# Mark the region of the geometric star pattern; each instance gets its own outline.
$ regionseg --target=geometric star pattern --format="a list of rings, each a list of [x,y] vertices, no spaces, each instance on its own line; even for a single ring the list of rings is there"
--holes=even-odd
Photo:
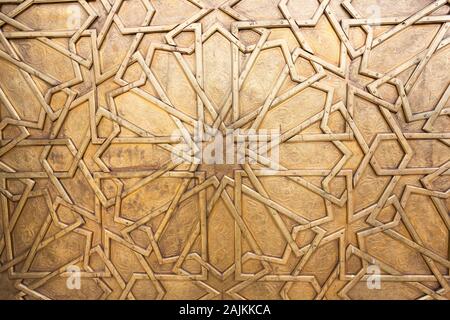
[[[0,299],[449,299],[450,93],[450,6],[448,0],[380,1],[344,0],[77,0],[0,0]],[[280,167],[248,151],[246,163],[231,165],[188,164],[170,156],[178,142],[193,143],[193,127],[199,121],[224,133],[228,129],[280,129]],[[81,289],[75,290],[66,287],[70,265],[80,269]],[[380,269],[380,289],[368,289],[369,265]]]

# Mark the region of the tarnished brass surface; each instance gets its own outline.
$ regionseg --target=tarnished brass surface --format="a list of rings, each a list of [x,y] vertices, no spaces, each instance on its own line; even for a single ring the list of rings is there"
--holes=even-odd
[[[449,299],[450,86],[450,5],[445,0],[81,0],[0,0],[0,206],[0,299]],[[170,154],[174,144],[190,137],[197,119],[220,129],[281,129],[280,168],[276,171],[263,170],[268,163],[222,164],[178,164]],[[74,275],[80,276],[80,289],[67,286]],[[173,137],[174,130],[179,130],[185,135]]]

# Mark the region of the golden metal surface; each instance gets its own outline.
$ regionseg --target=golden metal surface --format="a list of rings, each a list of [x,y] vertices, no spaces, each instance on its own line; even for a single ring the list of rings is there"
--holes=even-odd
[[[449,299],[450,77],[450,7],[447,0],[78,0],[0,0],[0,206],[0,299]],[[266,170],[267,162],[262,158],[242,164],[180,164],[171,155],[175,143],[191,140],[195,123],[200,120],[218,129],[280,129],[279,170]],[[68,286],[74,270],[80,281],[79,289]],[[370,287],[374,279],[381,280],[379,287]],[[178,129],[182,136],[171,135]]]

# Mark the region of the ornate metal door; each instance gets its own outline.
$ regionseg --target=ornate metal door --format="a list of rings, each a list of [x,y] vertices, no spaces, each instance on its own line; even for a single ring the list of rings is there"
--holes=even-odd
[[[449,299],[450,77],[450,5],[445,0],[76,0],[0,0],[0,206],[0,299]]]

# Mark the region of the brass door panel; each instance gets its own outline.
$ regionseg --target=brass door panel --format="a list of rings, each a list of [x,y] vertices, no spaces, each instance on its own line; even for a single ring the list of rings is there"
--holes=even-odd
[[[91,0],[68,1],[48,0],[0,0],[0,299],[449,299],[450,89],[450,6],[447,0]],[[263,157],[245,144],[242,162],[235,157],[238,140],[233,140],[232,161],[189,163],[186,158],[191,150],[175,153],[182,143],[195,147],[198,123],[203,134],[212,129],[225,139],[227,131],[240,132],[247,141],[277,132],[278,143]],[[201,148],[211,146],[202,139]]]

